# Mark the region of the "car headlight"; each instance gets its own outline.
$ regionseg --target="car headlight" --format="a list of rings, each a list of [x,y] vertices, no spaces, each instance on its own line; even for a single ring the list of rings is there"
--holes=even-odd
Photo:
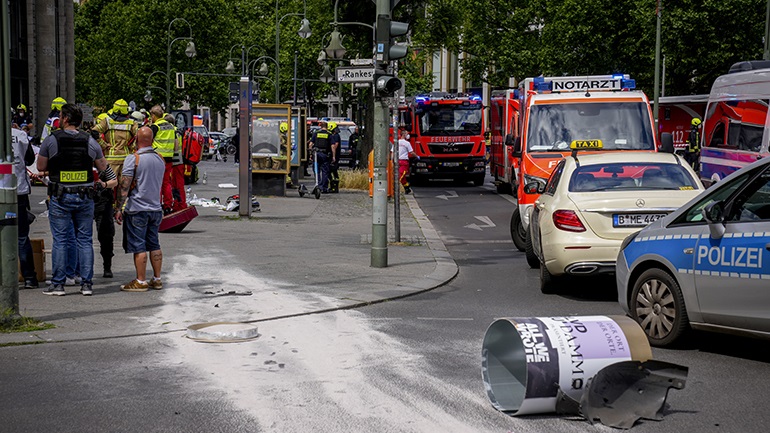
[[[629,244],[633,242],[633,240],[637,237],[640,232],[641,231],[638,231],[626,237],[622,242],[620,247],[620,251],[623,251]]]

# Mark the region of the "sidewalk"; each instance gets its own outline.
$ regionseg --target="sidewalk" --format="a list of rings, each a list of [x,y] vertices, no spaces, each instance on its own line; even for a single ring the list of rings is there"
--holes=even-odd
[[[454,278],[459,270],[436,232],[411,195],[401,205],[401,243],[388,246],[388,268],[370,268],[371,200],[365,191],[342,190],[339,194],[323,195],[320,200],[307,196],[301,199],[295,189],[283,197],[259,197],[261,211],[253,213],[251,220],[237,219],[237,212],[226,212],[213,208],[198,207],[199,216],[180,234],[161,234],[164,290],[135,293],[120,292],[119,287],[135,277],[131,256],[122,252],[120,226],[115,238],[114,279],[103,279],[98,241],[94,240],[94,296],[86,297],[79,294],[79,287],[66,287],[67,297],[45,296],[41,290],[20,290],[20,314],[54,324],[56,328],[33,333],[0,334],[0,343],[60,342],[177,332],[181,334],[191,324],[210,321],[257,322],[358,306],[406,296],[439,287]],[[203,198],[219,197],[223,204],[227,197],[238,193],[237,189],[218,188],[223,183],[237,184],[237,167],[231,163],[205,161],[200,164],[201,178],[188,194]],[[38,217],[31,229],[31,238],[44,238],[46,251],[52,246],[47,217]],[[44,187],[34,187],[31,197],[34,212],[39,216],[44,210]],[[393,202],[389,205],[388,230],[393,239]],[[46,254],[47,277],[51,278],[51,256]],[[203,171],[207,172],[207,185],[202,185]],[[302,181],[312,187],[312,178]]]

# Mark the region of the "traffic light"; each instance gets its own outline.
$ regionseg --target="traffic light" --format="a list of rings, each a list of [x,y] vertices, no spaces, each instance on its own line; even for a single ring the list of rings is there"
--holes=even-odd
[[[384,74],[379,75],[375,75],[374,87],[378,94],[382,96],[391,96],[402,87],[402,81],[398,78],[392,75]]]
[[[407,55],[408,47],[403,45],[397,45],[393,38],[405,35],[408,31],[409,27],[407,23],[392,21],[390,15],[382,14],[378,16],[376,27],[377,51],[376,53],[378,61],[386,62],[403,58]]]

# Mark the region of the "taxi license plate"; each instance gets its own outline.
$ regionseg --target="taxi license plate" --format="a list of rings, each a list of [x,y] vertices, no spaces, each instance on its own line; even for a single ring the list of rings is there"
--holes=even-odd
[[[613,214],[613,227],[643,227],[666,216],[666,213],[657,213],[655,214]]]
[[[448,167],[456,167],[461,165],[461,163],[459,162],[445,162],[444,161],[443,166]]]

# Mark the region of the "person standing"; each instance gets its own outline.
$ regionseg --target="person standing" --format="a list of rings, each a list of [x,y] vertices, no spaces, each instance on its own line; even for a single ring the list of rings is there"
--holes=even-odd
[[[355,126],[352,133],[349,138],[349,145],[351,152],[352,159],[351,164],[351,168],[355,168],[358,167],[360,160],[360,156],[359,154],[361,137],[359,131],[359,127]]]
[[[62,129],[54,131],[43,142],[38,156],[37,167],[39,172],[48,171],[50,180],[47,193],[50,197],[49,214],[50,227],[53,240],[52,251],[52,272],[51,285],[44,290],[44,294],[60,296],[65,295],[64,285],[67,250],[66,242],[68,233],[74,229],[81,280],[81,294],[88,296],[92,295],[93,259],[94,181],[93,166],[108,180],[116,179],[116,176],[104,157],[100,145],[88,134],[78,130],[82,120],[82,110],[74,104],[64,104],[61,108],[61,121]]]
[[[27,111],[27,107],[23,104],[19,104],[16,109],[16,113],[12,116],[12,126],[15,125],[19,128],[32,124],[32,120]]]
[[[320,172],[320,178],[317,183],[322,193],[329,193],[328,189],[330,165],[333,153],[332,144],[332,136],[326,128],[326,122],[320,122],[320,129],[316,131],[310,141],[310,148],[315,150],[315,156],[318,169]],[[318,172],[315,176],[319,176]]]
[[[239,165],[240,161],[240,127],[237,127],[236,130],[235,134],[232,138],[232,142],[234,145],[236,150],[235,152],[234,159],[235,165]]]
[[[688,138],[688,147],[685,155],[685,159],[692,167],[697,172],[699,172],[700,139],[701,119],[696,117],[691,120],[691,129]]]
[[[171,177],[171,173],[173,170],[173,158],[176,139],[176,134],[174,125],[166,120],[161,105],[154,105],[150,111],[152,122],[151,129],[154,136],[152,145],[156,153],[164,159],[166,166],[164,173],[162,187],[162,204],[164,214],[168,214],[173,212],[173,201]]]
[[[173,211],[178,211],[187,208],[185,186],[185,172],[181,146],[180,131],[176,131],[175,135],[174,150],[172,160],[172,170],[170,175],[172,202],[172,207]],[[174,123],[173,115],[167,114],[165,118],[168,123]]]
[[[137,130],[137,126],[135,120],[128,116],[128,105],[125,100],[121,99],[114,102],[112,110],[112,114],[102,117],[92,129],[92,135],[101,145],[106,159],[118,178],[119,183],[124,161],[127,155],[133,153],[133,143]]]
[[[415,153],[411,144],[407,139],[408,135],[407,131],[403,130],[399,133],[400,137],[398,141],[399,148],[398,152],[399,160],[399,179],[404,188],[405,194],[410,194],[412,191],[408,181],[408,177],[410,165],[410,158],[415,158],[419,159],[419,156]]]
[[[63,105],[67,103],[65,99],[61,97],[56,97],[52,102],[51,106],[51,110],[41,133],[41,142],[45,140],[52,132],[61,128],[60,119],[60,111]]]
[[[339,174],[338,170],[341,152],[339,128],[336,122],[329,122],[328,129],[331,134],[332,152],[332,161],[330,165],[329,184],[329,193],[339,193]]]
[[[132,252],[137,278],[119,288],[123,291],[134,292],[143,292],[149,289],[162,289],[161,273],[162,261],[162,253],[158,235],[158,231],[163,215],[160,196],[166,165],[166,161],[153,149],[153,131],[148,127],[143,127],[138,130],[137,141],[137,151],[126,158],[120,188],[115,216],[117,224],[123,224],[124,249],[127,254]],[[152,280],[146,281],[147,254],[148,250],[153,274]]]
[[[27,134],[20,129],[12,128],[11,133],[14,162],[14,169],[17,179],[17,214],[19,259],[21,272],[24,279],[24,289],[38,288],[39,284],[34,266],[33,252],[29,236],[30,223],[29,214],[30,206],[29,195],[31,191],[31,182],[26,167],[34,163],[35,155],[29,143]]]

